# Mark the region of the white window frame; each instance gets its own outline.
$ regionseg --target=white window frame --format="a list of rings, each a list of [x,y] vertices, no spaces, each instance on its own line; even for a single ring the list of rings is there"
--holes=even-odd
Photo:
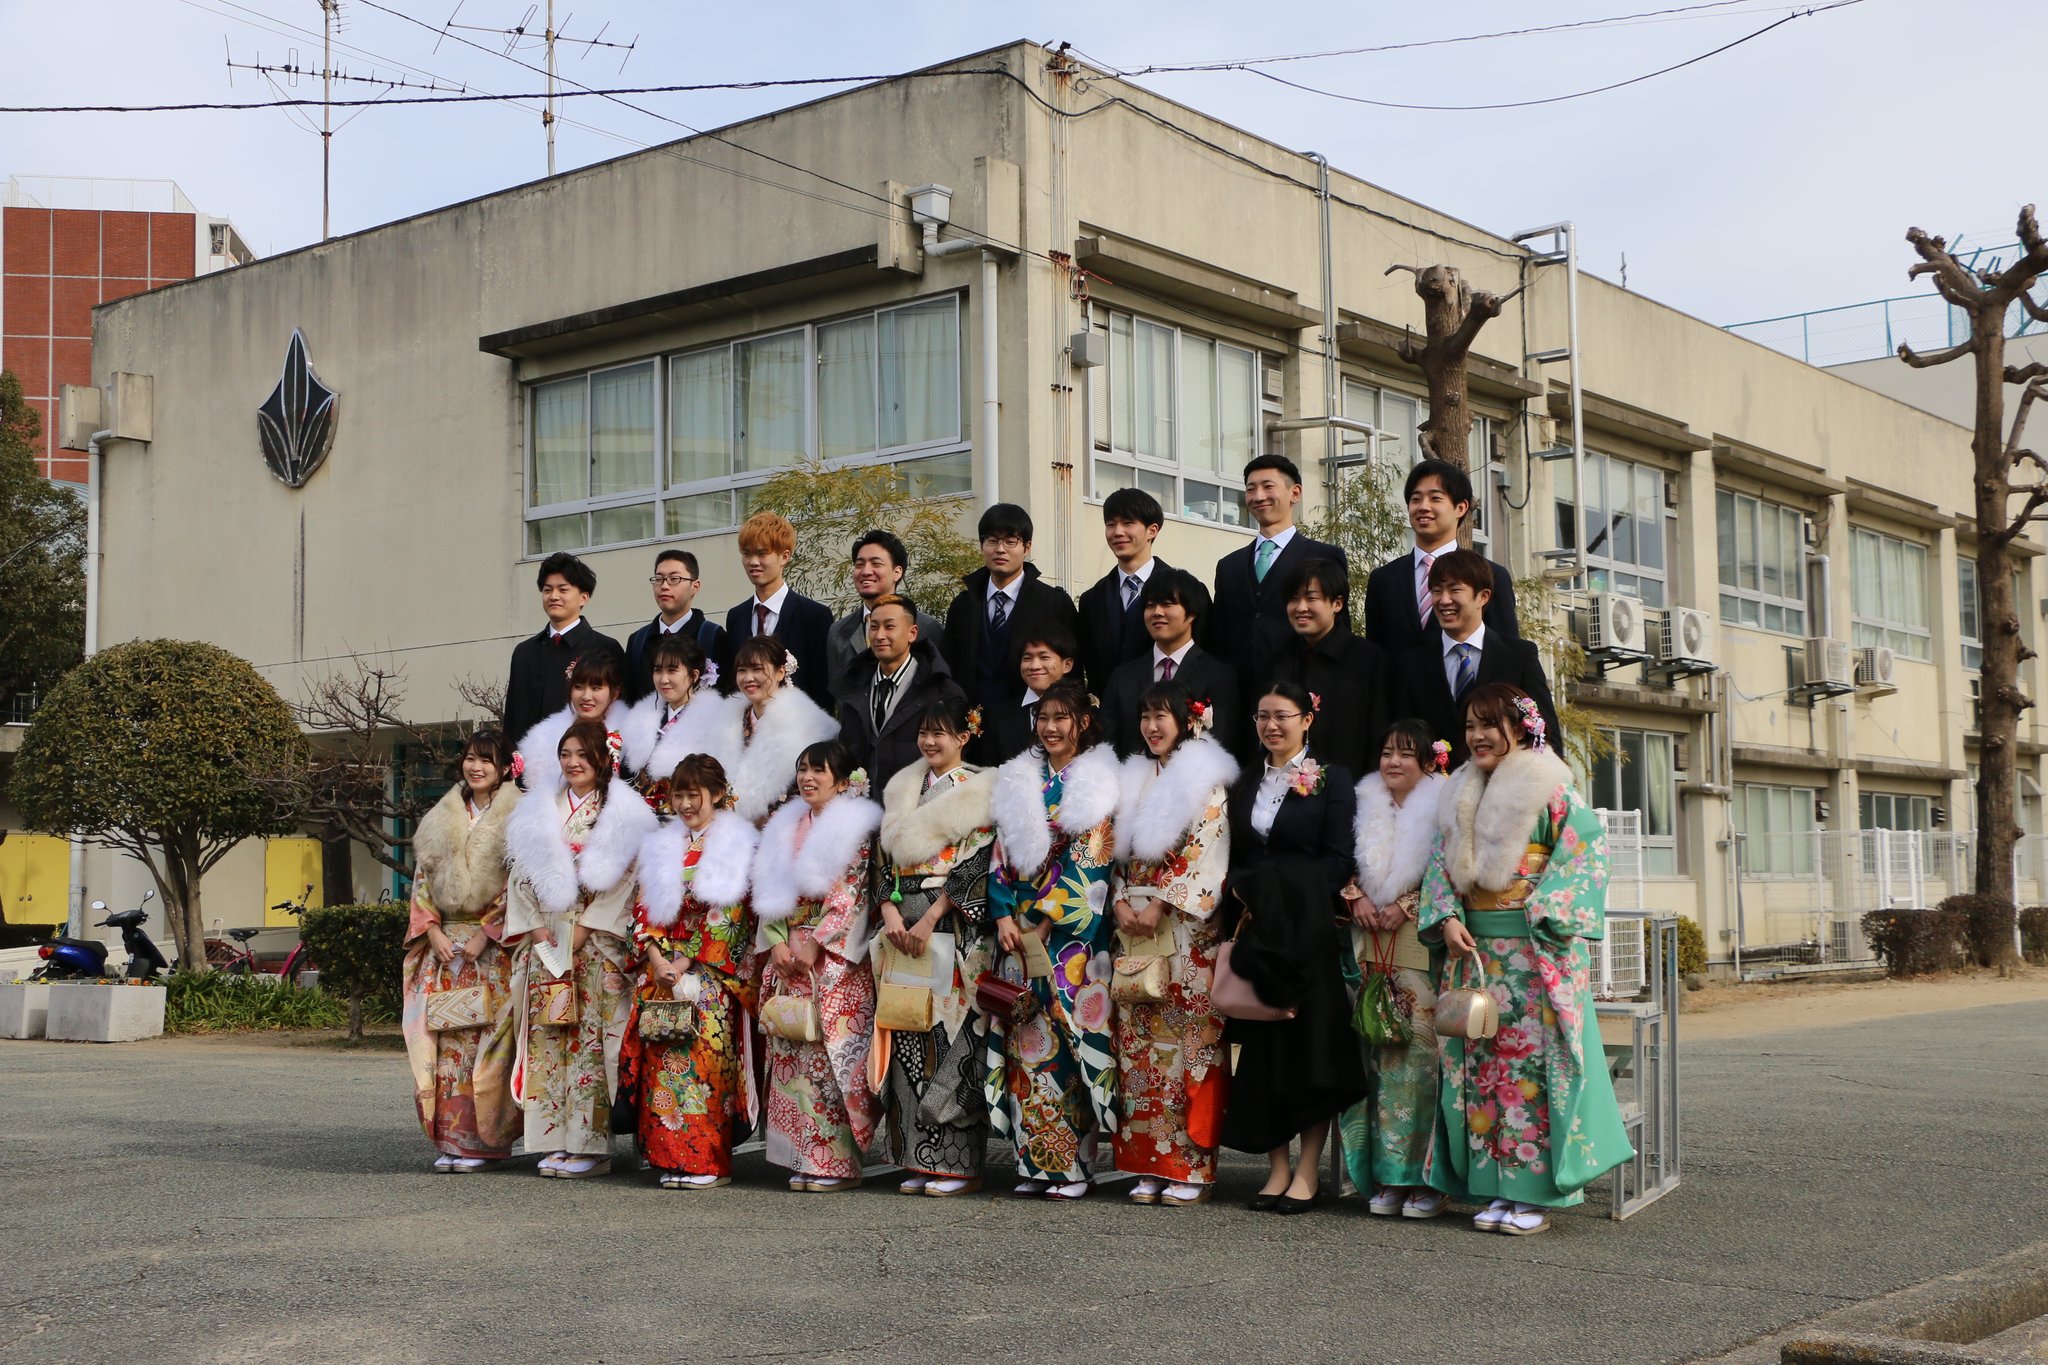
[[[1930,832],[1934,829],[1933,810],[1937,799],[1928,795],[1882,791],[1861,791],[1858,796],[1858,827],[1865,830],[1878,829],[1898,831]],[[1881,803],[1884,809],[1884,817],[1895,823],[1879,823],[1878,808]],[[1899,824],[1902,809],[1906,820],[1920,822]]]
[[[1587,568],[1573,586],[1587,592],[1616,592],[1639,599],[1648,606],[1662,608],[1671,601],[1671,571],[1665,500],[1671,472],[1653,463],[1589,450],[1584,459],[1589,483],[1596,468],[1601,481],[1600,526],[1588,525],[1584,490],[1572,486],[1569,501],[1561,495],[1553,500],[1559,511],[1569,505],[1583,532],[1579,542]],[[1630,520],[1634,522],[1634,486],[1637,470],[1656,476],[1649,526],[1657,547],[1658,564],[1644,564],[1639,533],[1635,560],[1620,560],[1593,547],[1597,539],[1612,547],[1615,509],[1606,502],[1609,477],[1617,466],[1630,470]]]
[[[776,337],[802,335],[805,368],[802,460],[817,460],[821,447],[818,395],[818,330],[861,318],[871,319],[878,335],[884,315],[946,301],[952,306],[957,355],[952,411],[954,435],[840,456],[827,462],[832,468],[864,464],[907,464],[914,461],[965,456],[952,472],[956,485],[930,496],[969,496],[973,488],[972,440],[967,427],[966,359],[961,295],[951,291],[735,336],[712,343],[527,382],[522,393],[525,427],[524,469],[529,503],[537,480],[535,403],[543,389],[580,382],[585,388],[583,425],[586,467],[591,456],[590,384],[594,376],[639,367],[653,367],[654,481],[650,488],[596,498],[584,497],[524,508],[522,550],[529,559],[559,548],[579,551],[672,541],[729,532],[749,515],[748,493],[791,465],[736,472],[740,415],[737,393],[739,347]],[[723,350],[727,356],[727,473],[713,477],[670,484],[672,432],[671,397],[674,365],[683,359]],[[602,540],[590,535],[590,513],[651,504],[653,536],[634,540]],[[721,493],[730,494],[730,515],[717,523],[669,531],[670,503]],[[583,516],[584,535],[548,544],[537,539],[536,525],[559,517]],[[880,437],[883,357],[877,345],[874,360],[877,441]]]
[[[1906,602],[1885,600],[1884,574],[1863,572],[1866,545],[1881,564],[1884,557],[1895,546],[1901,557],[1900,572],[1902,576],[1918,572],[1921,585],[1919,596],[1923,611],[1931,614],[1932,604],[1929,548],[1924,544],[1862,526],[1851,526],[1852,642],[1855,647],[1890,647],[1899,656],[1925,661],[1931,658],[1931,623],[1927,620],[1913,621],[1905,617]],[[1874,611],[1863,610],[1871,604],[1866,592],[1879,595]]]
[[[1590,804],[1602,808],[1636,810],[1642,815],[1643,870],[1647,877],[1674,877],[1680,875],[1677,833],[1679,821],[1676,765],[1681,736],[1674,732],[1618,726],[1599,727],[1610,743],[1610,752],[1594,761],[1594,768],[1586,774]],[[1623,794],[1624,772],[1638,762],[1643,762],[1641,783],[1648,783],[1648,761],[1628,757],[1628,741],[1635,740],[1645,754],[1652,742],[1661,743],[1666,749],[1665,769],[1671,784],[1664,803],[1668,827],[1660,832],[1652,828],[1653,804],[1647,799],[1635,804],[1626,800]],[[1612,784],[1606,792],[1601,791],[1603,778]]]
[[[1816,811],[1819,788],[1772,783],[1737,782],[1738,810],[1733,824],[1745,838],[1742,863],[1744,875],[1765,879],[1813,877],[1817,868]],[[1786,828],[1777,829],[1771,813],[1774,803],[1782,806],[1786,814]],[[1789,856],[1777,856],[1782,848]],[[1756,816],[1762,814],[1761,828]]]
[[[1963,668],[1971,672],[1982,671],[1983,645],[1980,621],[1981,605],[1978,588],[1977,561],[1970,556],[1957,556],[1960,655]]]
[[[1730,625],[1799,637],[1807,636],[1805,514],[1797,507],[1726,488],[1716,488],[1716,508],[1719,620]],[[1778,537],[1792,536],[1791,591],[1772,592],[1764,586],[1763,546],[1767,528],[1774,524]],[[1751,552],[1746,564],[1739,551],[1746,520]],[[1734,544],[1722,543],[1723,507]],[[1781,555],[1777,568],[1782,578],[1786,568]],[[1775,612],[1778,624],[1770,624]]]

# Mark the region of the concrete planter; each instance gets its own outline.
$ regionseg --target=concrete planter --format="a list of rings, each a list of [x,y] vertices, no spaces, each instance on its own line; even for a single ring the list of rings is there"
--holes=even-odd
[[[44,1037],[49,1002],[49,985],[42,983],[14,982],[0,985],[0,1038],[17,1039]]]
[[[107,1042],[125,1042],[159,1036],[164,1032],[167,991],[160,986],[145,986],[56,983],[50,989],[45,1036],[52,1040]]]

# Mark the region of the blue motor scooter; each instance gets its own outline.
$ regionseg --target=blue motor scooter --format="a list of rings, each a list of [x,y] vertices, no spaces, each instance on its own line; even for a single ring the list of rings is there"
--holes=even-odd
[[[30,981],[93,980],[107,978],[107,943],[96,939],[56,936],[38,947],[42,963],[29,977]],[[151,979],[170,970],[167,961],[142,927],[147,915],[146,905],[154,896],[154,890],[145,893],[142,904],[133,909],[106,915],[96,926],[119,928],[128,959],[121,973],[123,979]],[[97,914],[107,911],[104,901],[94,901],[90,909]]]

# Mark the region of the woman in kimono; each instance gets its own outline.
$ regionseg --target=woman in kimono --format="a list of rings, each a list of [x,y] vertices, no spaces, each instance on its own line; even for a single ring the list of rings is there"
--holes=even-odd
[[[1218,909],[1229,864],[1228,791],[1238,776],[1239,766],[1207,733],[1206,703],[1194,702],[1180,682],[1153,683],[1139,697],[1139,732],[1149,753],[1131,757],[1122,765],[1122,793],[1115,825],[1117,858],[1109,892],[1118,935],[1118,981],[1147,968],[1146,957],[1165,956],[1164,993],[1160,998],[1118,999],[1114,1032],[1122,1115],[1114,1145],[1117,1169],[1140,1175],[1129,1196],[1134,1203],[1182,1206],[1207,1203],[1213,1192],[1228,1069],[1221,1051],[1223,1022],[1210,1007],[1209,995],[1215,952],[1220,940]]]
[[[1448,756],[1448,745],[1434,742],[1427,726],[1408,719],[1389,726],[1377,769],[1356,787],[1355,879],[1342,891],[1352,920],[1351,940],[1360,989],[1382,974],[1393,1014],[1407,1032],[1404,1041],[1377,1044],[1360,1039],[1369,1072],[1369,1098],[1345,1111],[1339,1123],[1351,1183],[1370,1193],[1369,1213],[1426,1220],[1443,1213],[1448,1196],[1426,1185],[1423,1172],[1436,1124],[1439,1081],[1438,1043],[1433,1024],[1435,993],[1429,950],[1416,933],[1418,890],[1434,847],[1440,796],[1448,782],[1436,771]]]
[[[637,862],[640,892],[633,933],[645,964],[633,1026],[625,1042],[622,1068],[638,1101],[639,1152],[659,1173],[663,1189],[705,1189],[730,1183],[732,1148],[752,1130],[760,1109],[754,1087],[753,1017],[756,983],[753,919],[745,901],[757,833],[747,821],[721,806],[728,794],[725,773],[717,758],[694,753],[679,762],[662,782],[674,818],[644,840]],[[661,671],[660,647],[672,636],[656,643],[656,678]]]
[[[507,855],[511,872],[506,927],[507,940],[518,942],[514,989],[520,999],[520,1049],[513,1076],[513,1095],[525,1110],[525,1149],[550,1153],[539,1165],[542,1176],[585,1179],[610,1170],[611,1107],[618,1094],[620,1050],[631,1011],[633,868],[642,843],[657,827],[657,818],[627,782],[617,776],[602,721],[586,716],[572,723],[558,741],[553,788],[530,788],[507,824]],[[558,976],[547,961],[552,955],[566,970]]]
[[[1236,1061],[1222,1133],[1223,1145],[1267,1156],[1270,1174],[1248,1207],[1287,1215],[1308,1212],[1321,1198],[1318,1166],[1332,1119],[1366,1094],[1367,1083],[1339,963],[1349,944],[1338,926],[1348,925],[1338,893],[1352,875],[1355,796],[1352,776],[1339,766],[1321,764],[1309,750],[1316,699],[1296,683],[1274,682],[1256,702],[1253,721],[1265,761],[1243,777],[1231,794],[1230,896],[1241,915],[1230,965],[1268,1008],[1292,1011],[1288,1017],[1271,1020],[1231,1019],[1225,1041],[1236,1048]],[[1290,1143],[1299,1138],[1299,1161],[1290,1168]]]
[[[727,768],[739,759],[739,713],[746,703],[736,696],[722,696],[712,688],[716,672],[693,637],[681,633],[659,634],[647,648],[654,690],[627,711],[619,728],[622,745],[622,767],[658,814],[669,813],[668,782],[678,765],[692,754],[707,754]]]
[[[570,704],[536,722],[519,742],[512,771],[523,791],[546,793],[559,787],[561,780],[556,754],[561,739],[575,721],[588,718],[600,723],[604,732],[620,736],[631,711],[621,698],[625,682],[624,659],[607,649],[596,649],[578,657],[569,668]]]
[[[734,678],[741,707],[723,717],[706,735],[712,752],[737,754],[729,771],[736,811],[758,827],[790,796],[798,755],[811,745],[838,737],[840,725],[801,690],[788,685],[797,663],[773,635],[751,637],[739,645],[734,657]]]
[[[511,755],[500,732],[487,729],[472,733],[462,751],[459,782],[422,818],[414,837],[415,864],[403,981],[402,1025],[420,1122],[438,1153],[436,1171],[470,1174],[510,1155],[520,1125],[509,1087],[515,1051],[511,956],[504,948],[506,826],[520,793],[506,781]],[[482,989],[484,1020],[479,1026],[429,1031],[425,1006],[428,991],[473,986]]]
[[[992,808],[998,840],[989,893],[999,944],[1036,999],[1037,1009],[1025,1022],[990,1021],[985,1091],[994,1133],[1013,1141],[1018,1155],[1017,1197],[1081,1198],[1089,1192],[1097,1138],[1115,1129],[1115,1082],[1110,1023],[1107,893],[1114,852],[1113,818],[1120,793],[1115,756],[1100,743],[1099,720],[1079,684],[1054,683],[1039,700],[1035,720],[1036,746],[998,768]]]
[[[932,701],[920,718],[917,743],[925,764],[905,767],[886,788],[880,843],[889,867],[878,904],[882,922],[877,947],[878,971],[886,948],[909,958],[923,958],[939,938],[946,978],[932,990],[932,1028],[923,1033],[878,1028],[877,1045],[888,1049],[883,1098],[889,1124],[891,1159],[909,1173],[898,1191],[946,1198],[978,1191],[988,1135],[988,1111],[982,1088],[986,1025],[974,1007],[974,983],[993,963],[987,887],[993,844],[991,801],[995,774],[963,763],[963,746],[979,734],[978,714],[958,695]]]
[[[857,774],[847,747],[835,739],[810,744],[796,759],[797,796],[774,813],[763,830],[752,869],[753,905],[761,924],[756,946],[768,954],[761,989],[764,1024],[776,996],[810,1004],[820,1040],[802,1041],[767,1032],[768,1077],[766,1149],[768,1160],[791,1171],[791,1190],[824,1193],[855,1189],[861,1184],[863,1159],[880,1113],[867,1076],[875,1008],[875,984],[868,962],[872,839],[883,815],[880,806],[849,787]],[[778,706],[802,694],[782,693]]]
[[[1608,863],[1603,827],[1575,790],[1566,764],[1547,746],[1544,719],[1528,695],[1509,683],[1477,687],[1465,700],[1465,736],[1472,757],[1452,778],[1441,802],[1438,843],[1421,887],[1420,930],[1425,940],[1440,941],[1451,958],[1441,988],[1482,983],[1500,1005],[1499,1031],[1489,1040],[1444,1039],[1439,1124],[1424,1173],[1430,1186],[1490,1203],[1474,1220],[1478,1228],[1522,1237],[1549,1229],[1548,1209],[1580,1204],[1586,1184],[1633,1156],[1612,1089],[1589,987],[1590,942],[1603,936]]]

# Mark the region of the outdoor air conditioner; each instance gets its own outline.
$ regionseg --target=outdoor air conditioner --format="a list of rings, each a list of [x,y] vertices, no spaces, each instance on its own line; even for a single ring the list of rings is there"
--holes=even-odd
[[[1706,612],[1686,607],[1673,607],[1665,615],[1660,636],[1660,661],[1669,664],[1712,664],[1712,624]]]
[[[1637,599],[1618,593],[1600,593],[1593,596],[1589,621],[1587,649],[1598,652],[1645,654],[1646,630],[1643,607]]]
[[[1890,648],[1865,646],[1856,652],[1855,681],[1859,687],[1869,691],[1888,692],[1895,691],[1895,654]]]
[[[1808,686],[1840,688],[1853,687],[1855,683],[1853,654],[1847,642],[1827,637],[1808,637],[1805,642],[1805,676]]]

